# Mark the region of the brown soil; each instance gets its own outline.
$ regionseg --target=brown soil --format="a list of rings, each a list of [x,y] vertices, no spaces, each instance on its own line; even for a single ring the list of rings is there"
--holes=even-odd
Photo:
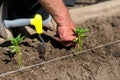
[[[20,71],[0,77],[0,80],[120,80],[120,75],[119,77],[120,71],[120,43],[115,43],[117,44],[113,44],[96,49],[93,49],[84,53],[82,53],[76,56],[69,57],[59,60],[47,63],[43,65],[33,67]],[[78,26],[88,28],[91,30],[87,33],[88,37],[86,37],[84,41],[83,50],[84,50],[98,46],[102,44],[104,44],[120,40],[120,13],[117,13],[110,16],[103,16],[90,19],[85,22],[81,24],[77,24]],[[30,36],[26,37],[20,45],[22,54],[22,59],[24,67],[40,63],[46,61],[47,61],[60,57],[70,54],[76,53],[77,51],[74,47],[70,48],[65,48],[55,41],[50,37],[46,35],[42,35],[46,43],[46,47],[45,60],[41,58],[40,57],[41,53],[38,52],[38,44],[41,43],[38,38],[37,34],[35,34]],[[5,42],[5,43],[1,45],[0,52],[0,72],[1,74],[14,70],[19,69],[19,67],[15,62],[16,59],[17,61],[17,55],[15,54],[14,56],[15,60],[10,58],[7,54],[9,50],[8,47],[10,44],[9,42]]]

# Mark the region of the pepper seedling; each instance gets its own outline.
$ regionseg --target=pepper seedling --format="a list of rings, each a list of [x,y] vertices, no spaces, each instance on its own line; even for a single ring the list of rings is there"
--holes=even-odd
[[[9,45],[10,51],[11,54],[16,53],[17,53],[18,59],[18,64],[21,68],[22,66],[22,54],[20,50],[20,46],[19,46],[23,39],[24,39],[24,35],[23,38],[20,33],[15,39],[14,37],[9,39],[12,45],[10,47]]]
[[[86,36],[86,34],[84,34],[90,30],[88,29],[77,27],[74,29],[74,31],[77,37],[74,39],[74,42],[78,44],[78,51],[82,50],[83,42],[83,40]]]

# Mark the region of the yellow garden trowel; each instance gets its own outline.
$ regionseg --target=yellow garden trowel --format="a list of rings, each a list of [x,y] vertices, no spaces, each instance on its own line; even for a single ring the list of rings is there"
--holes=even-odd
[[[25,18],[23,18],[11,20],[4,20],[4,23],[5,27],[9,28],[10,27],[16,27],[29,25],[33,25],[35,28],[39,38],[42,42],[43,43],[38,45],[38,50],[41,55],[39,56],[43,58],[44,58],[45,53],[46,49],[46,45],[45,42],[41,36],[42,32],[43,32],[42,25],[42,16],[40,14],[36,14],[34,18],[29,18],[31,19]]]

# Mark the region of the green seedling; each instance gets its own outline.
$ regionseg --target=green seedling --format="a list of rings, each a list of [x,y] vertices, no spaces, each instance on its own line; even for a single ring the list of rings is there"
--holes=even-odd
[[[15,39],[14,37],[9,39],[10,40],[12,45],[10,47],[9,45],[10,51],[11,54],[16,53],[17,53],[18,57],[18,64],[21,68],[22,66],[22,55],[20,50],[20,46],[19,46],[22,41],[22,40],[25,38],[20,35],[22,34],[19,34]]]
[[[86,34],[84,34],[90,30],[88,29],[77,27],[76,28],[74,31],[77,37],[74,39],[74,42],[78,44],[78,51],[81,51],[82,49],[83,44],[83,40],[86,36]]]

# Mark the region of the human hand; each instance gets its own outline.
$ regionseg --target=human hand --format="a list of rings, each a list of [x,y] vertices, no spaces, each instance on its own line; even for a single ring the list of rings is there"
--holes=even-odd
[[[75,27],[73,23],[71,22],[65,25],[58,25],[57,29],[57,33],[55,37],[55,39],[61,43],[62,45],[67,47],[72,45],[74,42],[73,41],[76,37],[76,36],[73,30],[74,30]]]

